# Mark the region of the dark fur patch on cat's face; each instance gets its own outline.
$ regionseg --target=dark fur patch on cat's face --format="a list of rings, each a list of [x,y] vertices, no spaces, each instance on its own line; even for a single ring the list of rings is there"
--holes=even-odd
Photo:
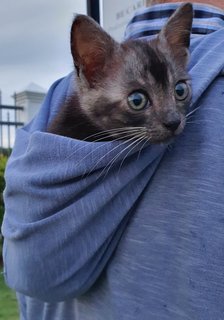
[[[71,45],[74,62],[78,72],[78,83],[80,108],[85,115],[100,131],[122,128],[127,129],[131,127],[139,127],[139,132],[144,132],[146,138],[153,143],[162,142],[181,132],[185,125],[186,108],[191,98],[191,91],[189,77],[186,71],[186,67],[188,56],[188,49],[192,19],[192,8],[191,4],[185,4],[174,14],[156,38],[152,41],[132,40],[119,44],[115,41],[90,19],[82,16],[78,17],[73,24],[71,36]],[[135,109],[130,103],[130,97],[136,97],[135,103],[139,104],[139,95],[147,98],[148,102],[143,109]],[[179,97],[176,93],[181,93],[184,86],[186,95]],[[112,137],[117,136],[111,133]]]
[[[144,69],[145,67],[146,71],[149,66],[149,71],[150,73],[154,78],[158,84],[159,85],[160,85],[165,89],[167,88],[168,80],[169,82],[168,75],[168,69],[167,62],[162,58],[164,57],[160,55],[160,56],[149,46],[145,46],[144,50],[143,51],[148,55],[146,56],[151,58],[147,60],[144,62],[143,60]]]

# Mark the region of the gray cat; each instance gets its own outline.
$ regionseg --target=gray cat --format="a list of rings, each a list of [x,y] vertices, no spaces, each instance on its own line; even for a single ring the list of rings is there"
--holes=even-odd
[[[186,111],[191,99],[190,79],[186,69],[189,54],[188,52],[193,15],[193,11],[191,3],[186,3],[177,9],[157,36],[152,40],[129,40],[120,44],[115,41],[92,19],[83,15],[76,16],[71,29],[71,50],[76,71],[77,83],[76,93],[68,99],[49,127],[49,132],[73,138],[90,141],[137,138],[141,137],[153,143],[159,143],[164,142],[181,133],[186,123]]]

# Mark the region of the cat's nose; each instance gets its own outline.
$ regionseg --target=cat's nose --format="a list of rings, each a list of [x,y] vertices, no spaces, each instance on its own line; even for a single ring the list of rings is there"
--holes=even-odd
[[[168,129],[173,132],[175,132],[179,126],[181,122],[180,116],[176,113],[168,115],[166,119],[163,121],[163,125]]]
[[[171,121],[168,122],[164,123],[163,123],[165,127],[173,132],[176,131],[179,126],[181,122],[180,120],[175,120]]]

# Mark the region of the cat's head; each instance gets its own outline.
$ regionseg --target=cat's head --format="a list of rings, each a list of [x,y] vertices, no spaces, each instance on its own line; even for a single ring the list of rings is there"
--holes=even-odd
[[[120,44],[116,42],[92,19],[83,15],[76,16],[71,29],[71,50],[77,73],[78,92],[82,111],[101,131],[110,130],[114,137],[124,138],[134,128],[132,132],[136,133],[136,138],[143,134],[153,143],[163,142],[182,132],[185,122],[186,109],[190,102],[191,96],[190,78],[186,70],[193,14],[192,5],[188,2],[177,9],[155,39],[150,41],[142,40],[129,40]]]

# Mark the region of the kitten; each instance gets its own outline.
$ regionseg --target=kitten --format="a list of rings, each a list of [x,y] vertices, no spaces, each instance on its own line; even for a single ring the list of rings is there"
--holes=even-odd
[[[186,109],[191,99],[191,91],[189,75],[186,70],[189,55],[188,51],[193,15],[192,4],[186,3],[177,9],[154,40],[129,40],[120,44],[116,42],[92,19],[83,15],[77,15],[71,29],[71,50],[76,71],[77,85],[76,91],[63,106],[49,127],[48,132],[73,138],[90,141],[125,139],[132,137],[148,139],[152,143],[159,143],[164,142],[181,133],[185,125]]]

